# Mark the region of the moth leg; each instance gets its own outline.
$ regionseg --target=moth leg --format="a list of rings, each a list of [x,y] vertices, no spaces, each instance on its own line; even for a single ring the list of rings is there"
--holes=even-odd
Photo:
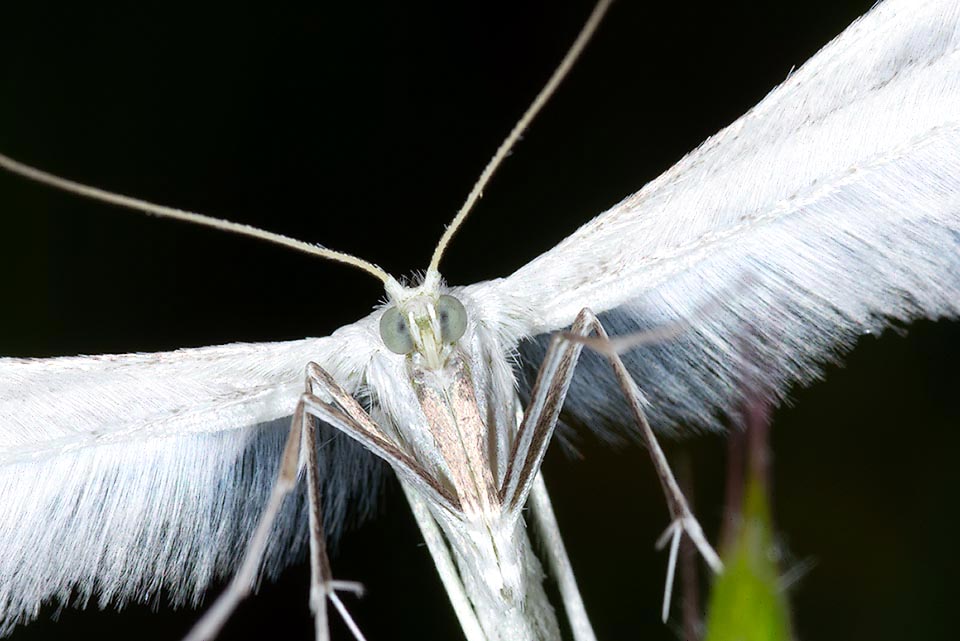
[[[360,443],[371,452],[388,462],[397,474],[416,520],[468,641],[484,641],[486,637],[470,602],[445,540],[428,507],[428,501],[455,513],[459,508],[458,499],[439,483],[410,456],[386,437],[366,411],[332,377],[316,367],[314,379],[316,396],[311,400],[313,413],[329,424]]]
[[[534,518],[544,544],[546,559],[557,583],[571,631],[576,641],[595,641],[596,637],[586,612],[545,486],[539,471],[542,460],[551,439],[582,345],[566,340],[559,334],[554,336],[540,369],[526,411],[518,416],[519,426],[512,450],[507,460],[507,470],[499,493],[504,511],[519,510],[529,498]],[[575,321],[571,331],[586,332],[586,318],[581,314]]]
[[[241,565],[224,591],[189,631],[183,641],[208,641],[216,637],[226,621],[239,603],[250,594],[262,560],[273,524],[288,493],[296,486],[303,430],[305,423],[302,402],[296,408],[281,459],[280,468],[265,509],[249,542]]]
[[[519,428],[501,491],[502,502],[513,507],[523,504],[529,493],[551,437],[576,364],[584,344],[601,347],[611,341],[597,318],[589,309],[583,309],[567,333],[553,335],[532,391],[529,407]],[[707,541],[698,522],[692,513],[642,410],[639,391],[615,349],[599,349],[607,358],[624,393],[663,488],[672,522],[659,544],[674,538],[669,561],[662,614],[665,620],[669,609],[676,559],[675,549],[681,534],[685,531],[712,569],[719,573],[723,568],[719,557]],[[597,334],[595,338],[588,338],[589,333]]]
[[[537,473],[530,495],[530,504],[533,517],[539,532],[541,542],[562,598],[568,621],[575,641],[597,641],[589,619],[573,572],[572,565],[561,537],[559,528],[542,474]]]
[[[459,572],[455,565],[447,542],[429,509],[427,502],[405,482],[401,481],[401,486],[429,550],[435,566],[462,628],[467,641],[486,641],[487,639],[463,585]]]
[[[662,613],[664,622],[668,616],[679,543],[682,533],[686,533],[710,567],[717,573],[722,572],[723,566],[719,557],[707,540],[699,523],[692,513],[675,477],[642,409],[640,392],[616,350],[600,349],[610,363],[628,403],[663,489],[672,521],[657,543],[658,548],[663,547],[667,541],[671,542]],[[610,340],[596,316],[585,308],[577,319],[586,314],[590,327],[598,338],[583,341],[588,344],[595,340],[606,342]],[[576,341],[576,335],[567,337]]]
[[[311,564],[325,565],[329,578],[329,562],[326,558],[325,545],[317,545],[316,537],[323,541],[321,525],[315,438],[308,417],[313,414],[310,410],[310,400],[318,400],[308,391],[301,396],[293,415],[290,430],[282,453],[280,467],[265,509],[249,542],[240,567],[224,591],[184,637],[184,641],[209,641],[217,636],[225,623],[241,601],[251,592],[264,556],[271,531],[286,497],[296,486],[299,470],[303,463],[308,463],[308,477],[312,478],[308,492],[310,496]],[[357,591],[357,584],[330,581],[328,595],[358,639],[364,639],[333,591],[334,587]],[[322,608],[315,608],[317,641],[329,641],[325,604]],[[311,362],[307,369],[307,390],[316,382],[312,368],[320,368]],[[305,460],[301,460],[305,443],[310,443]],[[310,602],[314,602],[312,589]]]
[[[526,502],[554,431],[572,376],[575,365],[583,348],[582,344],[565,339],[562,334],[555,334],[552,338],[531,392],[531,399],[519,425],[512,450],[507,460],[507,468],[500,491],[500,498],[505,510],[518,509]],[[586,332],[588,319],[582,311],[573,323],[570,332],[578,335]]]
[[[315,394],[303,397],[308,412],[361,444],[369,451],[390,464],[397,476],[414,488],[423,496],[429,498],[432,503],[454,514],[460,514],[459,499],[446,487],[435,478],[410,455],[385,434],[359,403],[327,373],[314,363],[308,366]]]
[[[327,609],[327,598],[333,604],[354,636],[359,641],[365,640],[357,625],[346,609],[335,590],[349,590],[361,596],[363,589],[359,583],[334,581],[333,579],[323,530],[319,472],[315,426],[305,426],[302,431],[303,439],[303,448],[306,454],[309,517],[311,581],[310,602],[315,624],[315,637],[317,641],[329,641],[329,627]],[[315,380],[308,377],[308,386]]]

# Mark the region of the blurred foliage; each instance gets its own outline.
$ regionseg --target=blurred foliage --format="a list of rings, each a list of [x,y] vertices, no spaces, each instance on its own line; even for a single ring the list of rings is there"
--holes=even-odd
[[[785,593],[780,586],[767,491],[755,475],[747,481],[741,520],[729,544],[723,552],[725,571],[716,580],[710,598],[705,641],[788,641],[792,639],[789,611]]]

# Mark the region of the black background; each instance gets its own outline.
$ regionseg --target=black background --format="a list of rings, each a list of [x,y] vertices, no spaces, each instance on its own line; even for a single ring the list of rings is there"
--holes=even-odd
[[[98,3],[6,3],[0,14],[0,150],[57,173],[119,192],[256,225],[360,255],[401,276],[425,267],[435,242],[493,151],[551,72],[589,13],[590,2],[431,3],[415,7],[389,2],[288,4],[284,7],[147,3],[121,8]],[[960,328],[925,321],[907,335],[864,339],[842,368],[830,369],[826,383],[793,393],[796,408],[775,415],[775,510],[788,568],[812,560],[817,565],[790,589],[798,635],[807,639],[944,639],[955,627],[949,588],[956,573],[955,466]],[[572,75],[495,179],[443,262],[443,274],[455,285],[507,274],[667,168],[685,152],[741,114],[869,6],[871,1],[655,3],[619,1]],[[282,340],[324,334],[367,313],[382,294],[379,283],[361,273],[252,241],[119,211],[0,175],[0,251],[2,255],[0,353],[29,356],[158,350],[236,341]],[[658,622],[665,557],[651,548],[668,517],[642,450],[611,451],[585,437],[579,462],[551,451],[544,469],[589,612],[600,639],[673,639],[679,632]],[[370,595],[349,604],[370,639],[458,639],[457,624],[398,491],[389,488],[382,517],[348,536],[333,564],[337,577],[365,582]],[[178,639],[198,613],[135,606],[119,614],[70,611],[19,630],[14,639]],[[306,567],[298,565],[243,606],[221,639],[311,638]],[[712,538],[720,515],[724,439],[713,435],[685,443],[695,465],[698,512]]]

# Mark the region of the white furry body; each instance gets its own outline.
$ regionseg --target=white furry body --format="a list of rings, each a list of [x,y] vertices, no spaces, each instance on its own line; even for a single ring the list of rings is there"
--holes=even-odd
[[[780,399],[788,383],[809,381],[860,334],[879,330],[892,319],[957,316],[960,294],[960,2],[889,0],[860,20],[737,122],[713,137],[667,172],[510,277],[457,290],[472,320],[474,389],[515,409],[511,356],[517,348],[526,362],[538,362],[544,334],[567,326],[583,306],[598,312],[613,333],[687,318],[707,301],[723,302],[680,339],[625,356],[646,397],[655,424],[666,430],[679,423],[716,427],[716,412],[735,407],[742,363],[730,358],[746,339],[762,367],[748,374],[770,395]],[[259,513],[273,476],[283,436],[254,426],[290,415],[302,390],[305,363],[315,361],[412,443],[420,439],[413,393],[396,357],[383,348],[376,331],[379,311],[326,337],[285,343],[222,346],[150,355],[0,360],[0,634],[33,617],[44,601],[93,600],[103,605],[151,599],[162,589],[177,602],[196,601],[214,577],[230,572]],[[362,450],[340,438],[322,452],[329,527],[336,529],[350,501],[362,496],[376,465]],[[574,380],[566,409],[600,429],[620,415],[618,395],[600,361],[585,355],[587,375]],[[300,505],[292,500],[285,509],[268,557],[268,574],[276,572],[302,536]],[[521,560],[530,548],[524,534],[516,546]]]

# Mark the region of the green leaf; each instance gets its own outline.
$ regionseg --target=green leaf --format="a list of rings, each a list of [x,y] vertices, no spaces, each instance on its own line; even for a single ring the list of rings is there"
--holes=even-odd
[[[779,585],[769,506],[763,485],[754,477],[747,482],[741,521],[732,542],[723,554],[725,569],[714,584],[709,605],[705,641],[791,641],[789,609],[785,594]]]

